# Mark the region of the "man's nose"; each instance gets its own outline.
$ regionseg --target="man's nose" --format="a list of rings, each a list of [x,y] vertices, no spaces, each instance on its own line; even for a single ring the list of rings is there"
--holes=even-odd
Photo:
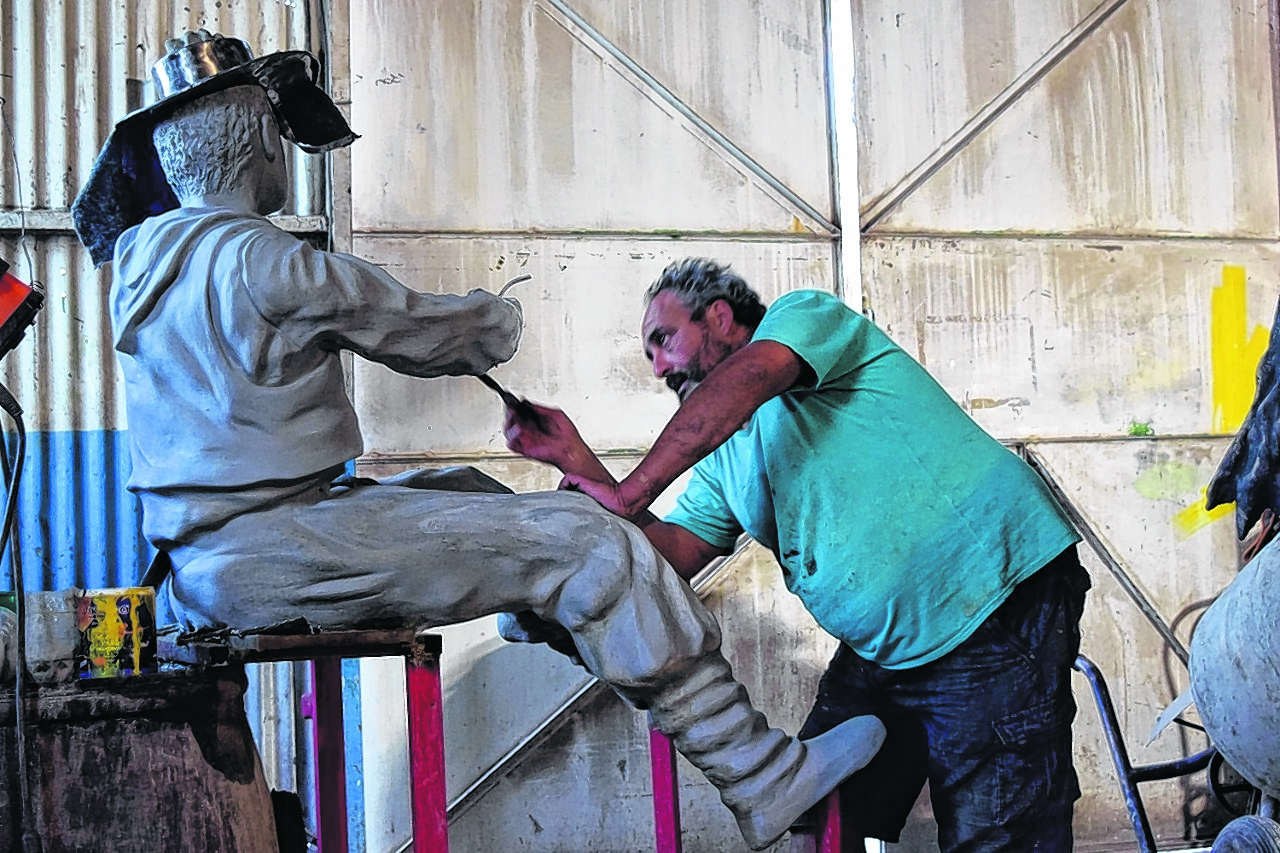
[[[658,353],[653,356],[652,366],[655,377],[660,379],[664,378],[672,372],[670,361],[664,354]]]

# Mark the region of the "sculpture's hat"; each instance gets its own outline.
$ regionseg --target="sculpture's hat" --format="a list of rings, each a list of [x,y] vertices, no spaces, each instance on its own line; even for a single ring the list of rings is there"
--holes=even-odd
[[[266,92],[282,135],[310,153],[319,153],[349,144],[357,138],[330,97],[317,84],[321,68],[316,57],[305,51],[283,51],[255,59],[246,42],[201,30],[165,42],[167,53],[151,67],[158,101],[121,118],[101,151],[89,177],[71,208],[76,231],[97,267],[113,258],[115,241],[124,230],[152,216],[180,206],[162,171],[152,141],[152,130],[179,107],[198,98],[238,85],[258,85]]]

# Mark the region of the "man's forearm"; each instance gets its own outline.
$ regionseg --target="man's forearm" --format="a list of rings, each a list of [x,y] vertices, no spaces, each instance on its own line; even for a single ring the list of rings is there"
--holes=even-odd
[[[556,464],[563,474],[577,476],[582,478],[616,485],[617,481],[604,465],[597,455],[588,447],[584,445],[559,459]]]
[[[645,508],[681,474],[720,445],[742,426],[765,401],[793,387],[799,378],[803,364],[791,350],[780,344],[764,342],[750,345],[732,356],[715,369],[679,408],[644,459],[619,485],[619,496],[626,506],[638,512]]]

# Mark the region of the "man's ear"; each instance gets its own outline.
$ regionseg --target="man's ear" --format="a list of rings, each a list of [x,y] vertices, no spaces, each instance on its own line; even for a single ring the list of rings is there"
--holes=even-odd
[[[732,307],[725,299],[717,299],[704,310],[704,320],[721,334],[728,334],[735,322]]]

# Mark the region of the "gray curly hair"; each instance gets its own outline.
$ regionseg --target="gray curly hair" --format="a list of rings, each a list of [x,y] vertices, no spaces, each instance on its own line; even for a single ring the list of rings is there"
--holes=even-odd
[[[700,320],[709,306],[717,300],[723,300],[731,306],[735,322],[754,331],[764,316],[766,308],[759,296],[729,265],[723,265],[706,258],[691,257],[671,263],[645,293],[646,307],[661,292],[670,291],[678,296],[691,313],[691,319]]]
[[[258,86],[244,85],[209,94],[182,105],[153,129],[153,143],[166,178],[178,197],[215,194],[229,191],[241,182],[255,152],[256,130],[262,115],[273,115],[266,93]]]

